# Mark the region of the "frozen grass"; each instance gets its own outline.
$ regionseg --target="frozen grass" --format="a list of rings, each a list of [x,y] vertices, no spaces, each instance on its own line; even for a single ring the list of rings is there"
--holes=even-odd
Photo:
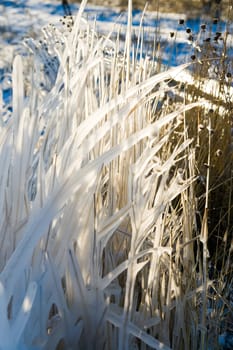
[[[185,65],[159,72],[155,62],[146,58],[138,60],[131,41],[131,15],[130,2],[127,33],[124,52],[119,51],[119,39],[113,40],[98,36],[92,26],[82,19],[85,0],[74,23],[68,18],[66,28],[46,27],[42,42],[30,39],[25,42],[32,54],[29,58],[15,57],[12,76],[13,92],[12,108],[1,103],[0,146],[0,169],[4,169],[0,178],[0,238],[1,244],[0,273],[0,348],[5,350],[40,349],[112,349],[207,349],[207,344],[218,349],[218,335],[230,327],[225,325],[232,310],[229,295],[232,288],[231,265],[232,182],[231,167],[227,162],[232,162],[229,106],[222,111],[219,103],[210,114],[208,105],[212,102],[202,100],[193,86],[179,87],[177,80]],[[217,251],[208,257],[210,235],[217,240]],[[139,35],[138,50],[144,35]]]

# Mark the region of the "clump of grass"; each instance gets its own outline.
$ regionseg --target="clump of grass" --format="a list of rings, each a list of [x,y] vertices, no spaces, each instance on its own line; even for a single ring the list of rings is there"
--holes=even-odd
[[[231,23],[232,10],[229,6],[228,18],[224,30],[218,31],[219,19],[207,19],[200,27],[200,32],[194,35],[191,28],[185,28],[188,35],[193,34],[190,43],[195,51],[190,58],[196,63],[192,67],[192,73],[181,77],[172,82],[174,97],[169,99],[170,109],[179,102],[175,96],[183,97],[187,102],[196,101],[203,97],[207,102],[204,109],[187,111],[186,115],[187,137],[193,137],[195,146],[195,173],[199,176],[194,187],[196,212],[195,235],[200,234],[201,244],[196,247],[198,264],[202,276],[208,275],[206,281],[212,280],[213,284],[207,294],[206,306],[207,320],[204,326],[208,328],[207,340],[202,343],[203,348],[207,348],[207,342],[212,348],[218,347],[218,335],[225,332],[232,339],[231,322],[226,321],[232,313],[231,291],[232,287],[232,189],[232,92],[231,38],[229,31]],[[229,345],[225,344],[225,348],[231,348],[231,339]],[[181,24],[186,27],[186,22]]]
[[[211,167],[213,163],[212,149],[227,152],[224,135],[219,134],[218,140],[223,143],[213,148],[212,128],[216,129],[214,119],[208,115],[203,134],[197,133],[201,118],[206,119],[206,102],[186,91],[177,95],[177,86],[173,83],[188,65],[184,65],[157,73],[154,62],[141,56],[139,61],[131,43],[131,7],[129,2],[128,27],[124,52],[119,53],[119,39],[110,40],[111,35],[100,38],[90,25],[82,19],[85,0],[74,22],[68,17],[69,28],[49,26],[44,29],[44,37],[41,41],[29,40],[25,43],[33,53],[26,70],[21,56],[14,59],[12,77],[13,98],[11,107],[1,104],[0,165],[3,170],[0,180],[0,236],[2,253],[0,257],[0,305],[1,313],[0,346],[5,349],[121,349],[204,349],[210,338],[208,331],[215,321],[224,316],[226,289],[230,289],[230,280],[226,274],[210,276],[208,252],[208,222],[211,205],[211,196],[222,184],[231,190],[231,177],[224,176],[217,187],[213,179]],[[226,240],[224,260],[220,270],[230,266],[231,251]],[[228,219],[230,224],[231,199],[229,195],[228,200]],[[221,170],[219,176],[225,171],[225,163],[215,165]],[[201,170],[201,162],[207,163],[204,174]],[[203,178],[204,188],[198,182]]]

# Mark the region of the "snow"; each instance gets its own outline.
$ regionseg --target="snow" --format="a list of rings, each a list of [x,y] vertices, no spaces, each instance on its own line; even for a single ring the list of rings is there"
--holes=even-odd
[[[153,54],[155,58],[161,60],[164,65],[173,66],[191,61],[190,57],[194,54],[197,58],[201,56],[202,46],[207,38],[214,35],[217,31],[223,33],[228,30],[227,44],[229,57],[233,56],[233,24],[227,24],[223,20],[218,22],[218,24],[213,24],[210,19],[204,17],[196,18],[189,18],[184,14],[149,12],[145,12],[142,18],[142,11],[137,10],[133,10],[132,19],[132,30],[136,38],[140,33],[140,26],[142,21],[143,26],[144,44],[144,51],[149,57]],[[0,6],[0,84],[3,90],[3,101],[8,102],[11,94],[11,80],[8,73],[11,71],[11,64],[14,56],[18,53],[25,54],[25,48],[23,44],[26,38],[36,38],[41,32],[42,28],[50,23],[58,25],[64,15],[64,9],[60,1],[45,0],[41,1],[31,0],[2,0]],[[126,32],[127,20],[127,13],[117,8],[108,8],[101,6],[87,5],[85,9],[84,15],[89,22],[92,23],[100,34],[105,35],[111,32],[116,33],[120,32],[121,37],[124,38]],[[205,94],[214,91],[219,91],[214,70],[215,64],[213,64],[213,71],[209,70],[209,75],[212,79],[206,82],[203,86]],[[177,79],[182,82],[190,84],[194,83],[192,75],[186,70],[181,73]],[[222,39],[217,42],[212,44],[213,48],[220,52],[224,44]],[[73,16],[78,12],[79,4],[72,3],[70,6]],[[226,92],[228,96],[233,96],[232,87],[228,87]],[[189,40],[190,34],[185,31],[190,27],[193,41]],[[200,30],[201,24],[206,24],[206,30]],[[154,37],[159,45],[154,48]],[[184,19],[184,24],[180,24],[180,19]],[[124,44],[122,40],[122,50]]]
[[[211,31],[219,31],[223,32],[226,28],[226,23],[222,20],[216,25],[210,24],[206,18],[189,18],[184,14],[166,14],[155,12],[145,13],[143,19],[143,25],[146,39],[152,44],[155,35],[162,46],[164,51],[163,60],[165,64],[176,65],[188,60],[197,47],[196,42],[201,41],[209,35]],[[0,45],[0,69],[6,66],[6,63],[11,61],[13,56],[14,50],[19,50],[23,38],[30,36],[36,36],[43,26],[49,23],[58,23],[60,18],[64,15],[64,10],[60,1],[52,1],[45,0],[41,1],[31,0],[17,0],[13,1],[2,0],[0,7],[0,28],[1,32]],[[116,22],[115,30],[121,29],[122,34],[126,32],[127,16],[127,12],[122,12],[116,8],[108,8],[100,6],[88,5],[85,10],[85,16],[90,21],[96,21],[98,30],[102,33],[109,33],[113,28]],[[132,22],[133,28],[136,34],[138,33],[142,16],[142,12],[138,10],[133,10]],[[190,43],[186,32],[186,28],[191,28],[194,42]],[[205,33],[200,33],[200,24],[207,23],[208,27]],[[78,10],[78,4],[71,4],[70,6],[74,16]],[[179,24],[179,19],[184,19],[185,23],[183,25]],[[231,36],[228,40],[230,47],[233,41]],[[227,31],[232,32],[232,27],[229,27]],[[170,37],[170,33],[174,33],[174,37]]]
[[[145,12],[142,19],[142,11],[137,10],[133,10],[132,22],[133,32],[137,38],[140,31],[140,23],[143,22],[144,45],[148,55],[152,55],[154,38],[161,44],[155,50],[155,57],[162,60],[163,65],[174,66],[185,62],[189,62],[192,54],[201,55],[201,50],[200,46],[209,35],[218,31],[223,33],[226,29],[226,23],[221,21],[216,25],[212,24],[211,21],[205,18],[189,18],[184,14],[149,12]],[[41,1],[31,0],[2,0],[0,7],[0,30],[2,35],[0,37],[0,83],[3,88],[3,101],[8,102],[11,91],[10,88],[11,82],[7,73],[11,71],[11,63],[14,56],[18,53],[24,54],[25,49],[22,43],[28,37],[37,37],[43,27],[50,23],[57,25],[64,14],[64,9],[60,1],[45,0]],[[116,8],[108,8],[101,6],[87,5],[84,15],[86,19],[95,25],[99,33],[105,35],[112,31],[116,32],[120,32],[122,37],[126,34],[127,12],[122,12]],[[193,77],[186,71],[176,78],[183,82],[193,84]],[[213,79],[204,85],[205,92],[213,91],[213,84],[216,85],[214,81],[216,77],[213,71]],[[229,53],[233,53],[233,36],[230,34],[227,41]],[[78,4],[70,4],[73,16],[78,12]],[[187,27],[191,29],[194,40],[192,42],[188,40],[189,35],[186,31]],[[221,50],[223,43],[224,42],[220,41],[215,45],[217,49]],[[206,31],[200,31],[200,25],[204,23],[207,25]],[[227,28],[229,33],[233,32],[232,25]],[[179,23],[180,18],[184,20],[184,24]],[[230,92],[233,97],[232,88]]]

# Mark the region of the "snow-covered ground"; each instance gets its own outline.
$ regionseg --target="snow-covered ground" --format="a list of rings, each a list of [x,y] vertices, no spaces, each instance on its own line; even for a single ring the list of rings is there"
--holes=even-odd
[[[190,60],[190,56],[196,52],[198,44],[212,35],[217,32],[224,32],[226,28],[226,24],[223,20],[216,24],[205,18],[189,18],[184,14],[165,14],[154,12],[146,12],[142,19],[142,12],[134,9],[132,21],[134,30],[136,35],[139,29],[141,21],[143,22],[145,37],[148,43],[148,50],[153,49],[154,37],[160,44],[160,51],[157,56],[161,55],[164,63],[170,65],[176,65],[185,61]],[[56,24],[64,13],[64,9],[60,1],[45,0],[41,1],[31,0],[2,0],[0,4],[0,70],[11,60],[15,49],[19,49],[22,43],[22,39],[28,36],[36,36],[43,26],[51,22]],[[120,30],[124,36],[127,19],[127,13],[123,12],[116,8],[109,8],[98,6],[88,5],[85,11],[85,15],[92,23],[96,20],[98,31],[102,33],[109,33],[113,28],[115,23],[114,31]],[[78,10],[78,4],[69,5],[74,16]],[[207,27],[205,31],[200,31],[200,25],[207,23]],[[232,36],[228,36],[228,45],[232,47]],[[228,32],[232,34],[232,27],[228,27]],[[184,24],[179,24],[180,20],[184,20]],[[192,34],[193,41],[190,40]],[[217,45],[221,45],[220,40]]]
[[[165,65],[172,66],[191,61],[191,57],[197,57],[202,55],[201,49],[210,38],[213,48],[221,52],[224,44],[224,36],[227,28],[228,34],[227,38],[228,54],[231,58],[233,54],[233,26],[221,21],[215,24],[209,19],[203,17],[195,18],[189,18],[184,14],[149,12],[142,13],[142,11],[137,10],[133,10],[132,21],[133,31],[136,39],[140,30],[141,23],[143,24],[144,46],[143,54],[151,55],[153,53],[154,57],[162,61]],[[2,0],[0,6],[0,82],[3,87],[3,98],[6,99],[10,95],[9,90],[10,82],[7,74],[11,69],[12,60],[15,54],[19,52],[24,52],[24,47],[23,42],[26,37],[37,37],[43,27],[50,23],[57,25],[61,22],[64,15],[64,9],[60,1],[45,0],[41,1],[33,0]],[[100,34],[107,34],[112,31],[119,32],[123,40],[126,32],[127,18],[127,13],[117,8],[108,8],[100,6],[87,5],[84,16],[95,26]],[[179,77],[181,81],[192,83],[192,78],[187,72]],[[77,14],[79,5],[71,3],[70,8],[74,16]],[[221,37],[216,42],[213,40],[217,32],[222,33]],[[209,85],[205,84],[206,92],[209,93]],[[212,79],[216,78],[213,70]],[[203,24],[207,27],[203,31]]]

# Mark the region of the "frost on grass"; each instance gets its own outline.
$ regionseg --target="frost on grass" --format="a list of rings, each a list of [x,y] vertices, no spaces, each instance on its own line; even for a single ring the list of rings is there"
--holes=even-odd
[[[119,42],[108,37],[99,37],[88,23],[82,19],[83,3],[71,31],[51,26],[45,27],[42,41],[26,40],[31,54],[25,67],[22,57],[17,56],[13,64],[12,83],[13,87],[12,109],[2,102],[0,132],[0,169],[0,235],[1,245],[0,268],[0,305],[1,311],[0,348],[5,350],[28,349],[160,349],[197,349],[200,321],[198,311],[202,287],[193,270],[194,263],[192,228],[189,217],[194,217],[192,186],[194,178],[194,152],[191,140],[187,139],[183,115],[189,110],[200,105],[196,103],[188,105],[178,102],[174,111],[159,104],[171,87],[166,83],[181,71],[184,66],[157,73],[155,63],[147,59],[133,60],[129,25],[125,52],[119,52]]]

